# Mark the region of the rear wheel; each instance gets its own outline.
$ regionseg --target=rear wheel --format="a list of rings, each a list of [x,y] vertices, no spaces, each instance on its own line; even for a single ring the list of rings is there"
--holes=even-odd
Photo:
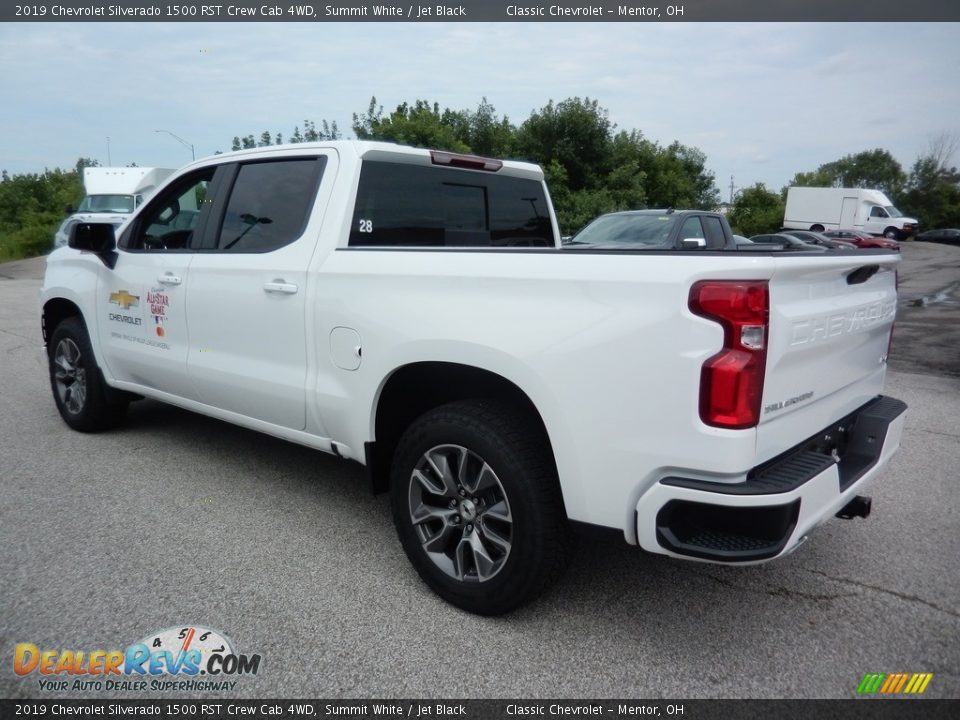
[[[484,615],[503,614],[539,596],[563,571],[570,551],[570,537],[553,462],[547,442],[528,419],[508,405],[487,401],[464,401],[434,409],[415,421],[400,440],[392,467],[391,500],[394,521],[404,550],[423,580],[445,600],[468,611]]]
[[[96,362],[85,326],[79,318],[71,317],[58,324],[51,337],[48,348],[50,382],[55,402],[64,421],[73,429],[84,432],[95,432],[109,428],[121,420],[127,408],[128,402],[108,402],[106,386]]]
[[[823,232],[825,228],[821,225],[820,224],[816,224],[812,226],[811,226],[810,230],[814,232]]]

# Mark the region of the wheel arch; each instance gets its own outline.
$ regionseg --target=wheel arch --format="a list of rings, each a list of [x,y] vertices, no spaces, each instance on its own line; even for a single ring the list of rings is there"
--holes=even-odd
[[[445,361],[414,362],[398,367],[385,380],[378,395],[373,416],[373,441],[365,443],[366,462],[374,493],[388,490],[390,466],[396,446],[405,429],[418,417],[433,408],[460,400],[488,398],[506,401],[520,409],[536,426],[537,431],[543,435],[556,469],[556,458],[546,424],[536,405],[525,391],[511,380],[495,372],[475,366]]]
[[[68,318],[77,316],[89,332],[89,328],[78,305],[71,300],[61,297],[54,297],[43,303],[41,315],[41,328],[44,344],[48,343],[58,325]]]
[[[41,309],[41,327],[44,344],[48,346],[48,353],[53,351],[49,348],[50,340],[59,325],[69,318],[77,318],[84,328],[91,346],[99,375],[104,385],[104,391],[109,402],[114,403],[129,402],[141,399],[141,396],[114,388],[110,384],[111,377],[106,370],[100,351],[98,339],[91,328],[78,304],[70,299],[60,296],[54,296],[44,302]]]

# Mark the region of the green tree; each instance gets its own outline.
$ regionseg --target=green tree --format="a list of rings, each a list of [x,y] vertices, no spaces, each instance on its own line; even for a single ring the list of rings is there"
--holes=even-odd
[[[91,166],[96,162],[81,157],[72,170],[46,170],[42,173],[13,175],[4,172],[0,184],[0,261],[41,254],[49,250],[57,227],[64,219],[64,209],[66,205],[75,205],[83,195],[82,169]]]
[[[517,132],[515,149],[518,155],[543,165],[556,161],[565,168],[569,188],[573,191],[595,188],[614,167],[612,132],[614,128],[608,117],[608,111],[600,106],[595,99],[574,97],[555,104],[552,99],[542,109],[533,111],[530,117],[520,125]]]
[[[493,157],[506,157],[512,155],[516,129],[512,126],[507,117],[499,118],[493,105],[484,96],[476,111],[472,113],[464,113],[466,120],[466,142],[476,154]]]
[[[733,207],[728,216],[728,220],[734,232],[748,237],[760,233],[775,232],[782,227],[784,212],[784,201],[780,194],[768,190],[763,183],[758,183],[741,191],[735,199]]]
[[[948,227],[960,227],[960,173],[956,167],[951,165],[953,156],[958,144],[957,137],[949,134],[941,134],[931,142],[927,153],[917,158],[912,167],[906,184],[905,191],[899,201],[903,212],[917,218],[923,227],[929,228]]]
[[[854,187],[879,189],[891,198],[896,197],[902,192],[906,178],[902,165],[887,151],[880,148],[849,155],[837,160],[821,165],[816,171],[797,173],[789,184],[793,186],[820,187]]]
[[[432,104],[425,100],[416,100],[413,105],[403,102],[390,115],[384,116],[383,109],[372,96],[367,112],[360,114],[354,113],[352,128],[358,139],[381,140],[419,147],[433,148],[456,152],[470,152],[470,147],[466,142],[469,124],[463,113],[446,109],[442,113],[438,103]]]

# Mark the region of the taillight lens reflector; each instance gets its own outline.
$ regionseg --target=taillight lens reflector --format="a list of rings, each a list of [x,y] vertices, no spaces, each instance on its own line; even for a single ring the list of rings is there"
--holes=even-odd
[[[695,314],[719,323],[724,329],[723,349],[707,360],[702,367],[700,386],[700,417],[706,425],[731,429],[743,429],[756,426],[759,422],[766,361],[769,312],[769,291],[767,281],[700,281],[691,288],[688,307]]]

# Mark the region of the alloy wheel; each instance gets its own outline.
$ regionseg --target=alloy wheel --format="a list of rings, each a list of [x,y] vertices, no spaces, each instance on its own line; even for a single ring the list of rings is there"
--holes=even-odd
[[[493,469],[476,453],[462,446],[445,444],[433,447],[422,455],[411,473],[408,496],[410,517],[424,552],[445,574],[461,582],[485,582],[494,577],[503,567],[510,553],[513,534],[513,519],[503,486]]]

